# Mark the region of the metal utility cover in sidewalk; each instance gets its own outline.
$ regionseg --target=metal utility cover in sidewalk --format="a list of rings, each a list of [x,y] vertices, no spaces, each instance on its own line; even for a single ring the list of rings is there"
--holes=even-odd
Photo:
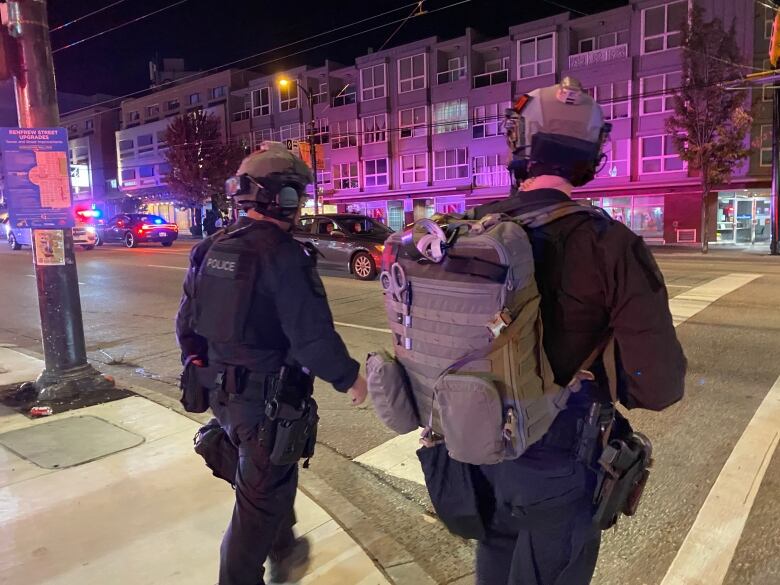
[[[89,462],[141,444],[144,438],[94,416],[74,416],[0,434],[0,444],[19,456],[43,468],[52,469],[61,469]]]

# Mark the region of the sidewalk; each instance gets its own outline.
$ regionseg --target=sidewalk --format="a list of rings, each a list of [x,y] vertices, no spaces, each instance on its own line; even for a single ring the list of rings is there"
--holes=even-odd
[[[141,396],[133,397],[33,420],[0,405],[0,585],[97,585],[111,581],[113,585],[215,585],[220,541],[233,507],[233,492],[224,482],[213,477],[192,449],[192,439],[199,424]],[[297,534],[307,534],[313,543],[311,568],[301,583],[321,585],[390,585],[361,547],[317,504],[299,491],[296,502]],[[0,346],[0,386],[24,381],[42,369],[42,362]]]

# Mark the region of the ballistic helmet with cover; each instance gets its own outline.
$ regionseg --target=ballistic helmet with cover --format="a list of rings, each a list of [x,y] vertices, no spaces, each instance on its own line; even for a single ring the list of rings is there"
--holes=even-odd
[[[281,142],[263,142],[257,151],[244,158],[235,176],[226,181],[226,194],[244,209],[255,209],[263,214],[277,219],[288,220],[294,216],[302,200],[307,197],[306,186],[314,181],[312,171],[304,161],[286,148]]]
[[[602,147],[611,129],[611,124],[605,123],[601,106],[583,90],[579,80],[566,76],[560,84],[535,90],[520,97],[506,113],[506,129],[507,139],[513,158],[509,167],[518,183],[528,178],[543,175],[554,175],[563,177],[576,186],[581,186],[593,179],[604,159]]]

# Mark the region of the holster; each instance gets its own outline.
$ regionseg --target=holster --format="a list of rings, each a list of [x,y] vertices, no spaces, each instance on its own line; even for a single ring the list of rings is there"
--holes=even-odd
[[[284,366],[275,384],[275,391],[266,406],[266,416],[274,423],[273,444],[270,456],[271,463],[275,465],[291,465],[302,459],[307,459],[303,466],[308,468],[309,458],[313,457],[316,441],[319,418],[317,402],[312,398],[313,386],[313,379],[299,368],[295,368]]]
[[[211,419],[208,423],[199,429],[193,440],[195,452],[202,457],[214,476],[224,480],[233,486],[235,485],[238,462],[238,450],[232,442],[227,434],[216,419]]]

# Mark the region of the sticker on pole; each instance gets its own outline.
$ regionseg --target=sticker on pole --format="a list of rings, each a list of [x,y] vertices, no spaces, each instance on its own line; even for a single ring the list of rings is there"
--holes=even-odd
[[[20,228],[39,228],[60,229],[73,227],[74,222],[71,210],[71,192],[68,153],[68,136],[65,128],[0,128],[0,146],[5,178],[5,196],[11,225]]]
[[[65,265],[64,238],[64,232],[61,230],[44,230],[37,229],[32,230],[33,238],[34,260],[35,264],[40,266]]]

